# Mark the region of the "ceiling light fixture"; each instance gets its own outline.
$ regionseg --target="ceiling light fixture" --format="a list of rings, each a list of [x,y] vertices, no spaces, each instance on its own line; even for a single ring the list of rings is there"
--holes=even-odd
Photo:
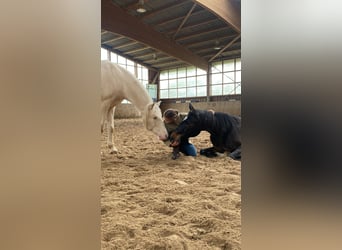
[[[219,42],[217,39],[215,42],[214,50],[219,50],[222,48],[219,46]]]
[[[144,7],[144,0],[139,0],[138,6],[136,10],[138,13],[145,13],[147,11]]]
[[[158,58],[157,59],[157,54],[155,52],[153,55],[153,60],[157,60]]]

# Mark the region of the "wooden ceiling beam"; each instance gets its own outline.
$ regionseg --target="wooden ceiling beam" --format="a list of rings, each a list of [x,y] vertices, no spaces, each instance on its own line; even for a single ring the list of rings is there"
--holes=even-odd
[[[239,54],[240,57],[241,55],[241,50],[239,49],[237,50],[227,50],[221,53],[220,56],[222,57],[226,57],[231,55],[229,54],[237,54],[235,55]],[[210,58],[216,54],[212,53],[209,53],[211,54],[206,54],[202,56],[205,58]]]
[[[138,52],[149,49],[153,49],[149,47],[142,47],[135,49],[126,51],[126,53],[132,54]]]
[[[144,60],[144,58],[150,58],[148,57],[152,58],[155,53],[157,56],[157,52],[152,52],[154,53],[145,53],[141,55],[135,56],[135,57],[139,59]]]
[[[189,39],[194,37],[199,36],[206,34],[212,33],[214,32],[221,31],[229,29],[229,27],[225,26],[224,27],[220,27],[215,29],[208,29],[204,31],[200,32],[197,32],[189,35],[183,36],[177,38],[176,41],[179,41]]]
[[[179,0],[177,1],[172,1],[172,2],[152,11],[149,11],[142,15],[142,19],[146,19],[146,18],[155,16],[161,12],[166,10],[170,8],[174,8],[185,4],[189,2],[186,0]]]
[[[125,38],[121,36],[120,36],[118,37],[117,37],[107,40],[100,42],[103,43],[107,43],[117,41]]]
[[[162,21],[159,23],[153,24],[156,26],[162,26],[176,21],[181,20],[186,16],[182,16],[180,17],[172,18]],[[203,9],[197,11],[193,11],[192,13],[192,17],[193,16],[202,14],[207,11]]]
[[[195,49],[196,53],[197,54],[201,56],[201,53],[206,51],[213,50],[214,50],[214,47],[221,47],[221,48],[225,45],[223,44],[227,44],[227,41],[222,41],[217,44],[215,42],[210,44],[206,44],[205,46],[199,47]],[[241,46],[241,42],[236,42],[229,47],[232,47]],[[218,50],[217,48],[216,53]]]
[[[236,37],[223,48],[216,54],[208,60],[210,61],[208,62],[211,62],[212,61],[224,51],[232,45],[234,44],[234,42],[238,40],[241,36],[240,34]]]
[[[192,49],[197,48],[202,46],[200,45],[211,43],[216,41],[217,39],[218,41],[235,38],[236,34],[233,35],[216,36],[215,38],[214,38],[203,41],[194,42],[188,43],[181,43],[182,45],[188,47],[186,48]]]
[[[143,54],[135,57],[139,58],[143,58],[151,56],[153,56],[153,54],[156,54],[157,57],[163,56],[164,57],[171,57],[158,51],[154,51],[152,52],[145,53]]]
[[[193,2],[198,4],[207,9],[222,19],[231,26],[233,27],[233,29],[239,33],[241,33],[241,3],[240,1],[232,0],[193,0]]]
[[[158,57],[156,59],[152,58],[148,60],[143,60],[147,63],[156,64],[154,63],[168,62],[175,61],[175,60],[171,58],[166,56],[160,57],[156,56]]]
[[[157,62],[157,64],[153,64],[154,66],[163,70],[164,69],[166,69],[170,67],[178,67],[185,66],[183,67],[190,66],[189,64],[185,63],[182,64],[180,61],[173,61],[175,62],[162,63],[158,64]]]
[[[193,5],[187,14],[184,18],[183,20],[177,29],[175,33],[174,32],[172,39],[173,37],[173,41],[174,40],[176,36],[183,26],[190,16],[196,6],[196,4],[193,4]]]
[[[200,26],[208,24],[212,22],[216,22],[217,21],[216,17],[215,19],[209,19],[202,22],[196,22],[195,24],[187,25],[182,27],[182,31]],[[166,32],[168,33],[166,34],[170,35],[176,32],[178,30],[174,29]]]
[[[142,43],[155,49],[163,52],[173,57],[207,71],[208,66],[208,62],[194,53],[162,35],[151,27],[145,24],[137,18],[128,14],[119,7],[115,5],[109,0],[101,0],[101,28],[120,35],[125,36]]]
[[[136,41],[130,41],[132,42],[128,42],[121,45],[115,46],[115,49],[120,49],[133,45],[139,43]]]

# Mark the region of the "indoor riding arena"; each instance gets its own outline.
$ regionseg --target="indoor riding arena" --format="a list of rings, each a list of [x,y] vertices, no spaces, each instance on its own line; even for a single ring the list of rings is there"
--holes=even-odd
[[[202,130],[197,136],[189,138],[189,142],[195,146],[198,156],[187,156],[183,153],[176,159],[172,158],[174,148],[169,146],[153,128],[153,122],[160,121],[164,129],[164,117],[160,116],[168,109],[174,109],[183,114],[189,114],[189,103],[197,110],[208,112],[215,118],[217,113],[224,113],[241,119],[241,68],[240,1],[218,1],[166,0],[132,1],[111,0],[102,2],[101,43],[101,60],[107,60],[122,67],[132,74],[144,88],[140,89],[125,77],[126,73],[120,76],[112,75],[101,78],[110,79],[106,84],[117,84],[112,94],[103,94],[120,100],[109,119],[114,118],[114,128],[110,127],[110,119],[101,128],[101,244],[103,249],[241,249],[241,160],[235,160],[229,156],[230,152],[218,153],[214,158],[201,154],[201,150],[213,147],[213,143],[210,138],[212,132],[223,140],[228,135]],[[148,113],[153,102],[157,113],[150,117]],[[143,101],[143,95],[148,96],[147,101]],[[225,125],[215,124],[216,128]],[[107,106],[111,108],[109,101]]]

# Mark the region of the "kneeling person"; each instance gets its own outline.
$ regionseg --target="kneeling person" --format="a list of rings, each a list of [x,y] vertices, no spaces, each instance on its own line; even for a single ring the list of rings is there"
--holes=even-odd
[[[164,143],[169,145],[170,143],[170,135],[185,118],[186,118],[187,114],[185,113],[183,114],[178,112],[178,110],[172,109],[167,109],[164,113],[163,115],[164,119],[164,123],[169,135],[169,137]],[[196,156],[197,154],[197,150],[194,145],[189,142],[188,138],[182,138],[182,139],[178,147],[174,147],[172,159],[176,159],[180,156],[179,151],[183,153],[184,155],[189,156]]]

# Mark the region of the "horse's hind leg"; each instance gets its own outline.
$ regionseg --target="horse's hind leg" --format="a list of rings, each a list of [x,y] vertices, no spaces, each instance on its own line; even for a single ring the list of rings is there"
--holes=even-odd
[[[229,154],[229,158],[230,157],[235,160],[241,160],[241,147],[238,147],[238,148],[234,150],[234,151]]]
[[[200,155],[203,155],[209,158],[215,157],[218,156],[216,152],[216,149],[214,147],[210,147],[210,148],[201,149],[200,151]]]

